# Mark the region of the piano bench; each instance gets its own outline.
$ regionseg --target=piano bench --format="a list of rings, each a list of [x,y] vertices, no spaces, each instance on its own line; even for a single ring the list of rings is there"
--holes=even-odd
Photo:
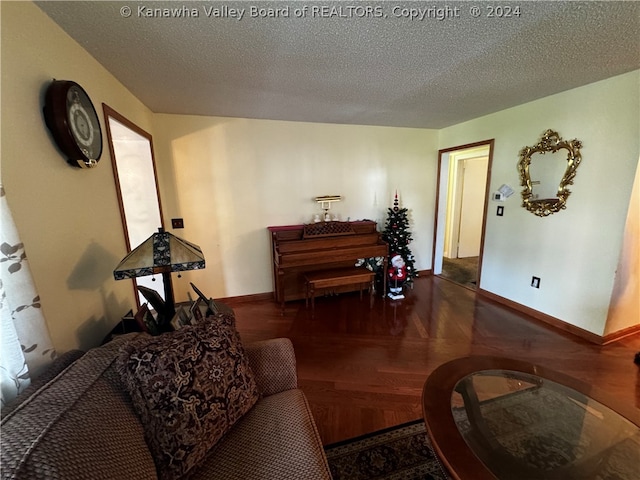
[[[363,288],[368,286],[370,294],[370,302],[373,303],[373,299],[375,287],[375,273],[365,268],[349,267],[349,268],[315,271],[305,274],[305,283],[306,289],[305,304],[307,309],[311,298],[311,307],[313,312],[315,305],[315,294],[317,289],[327,289],[344,286],[359,285],[361,299]]]

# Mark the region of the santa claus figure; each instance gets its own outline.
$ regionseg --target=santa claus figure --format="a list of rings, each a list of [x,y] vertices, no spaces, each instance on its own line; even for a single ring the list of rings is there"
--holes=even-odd
[[[391,255],[391,264],[388,269],[388,276],[390,289],[388,296],[392,299],[396,300],[405,298],[402,292],[403,290],[404,284],[407,278],[407,273],[404,259],[398,254]]]

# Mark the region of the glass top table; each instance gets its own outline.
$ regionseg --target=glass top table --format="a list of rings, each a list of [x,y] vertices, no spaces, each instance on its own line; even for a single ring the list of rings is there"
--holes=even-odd
[[[428,378],[423,391],[423,408],[425,421],[434,447],[454,478],[479,480],[490,479],[546,480],[597,479],[640,479],[640,410],[628,405],[621,405],[606,393],[566,375],[525,362],[497,357],[468,357],[449,362],[436,369]]]

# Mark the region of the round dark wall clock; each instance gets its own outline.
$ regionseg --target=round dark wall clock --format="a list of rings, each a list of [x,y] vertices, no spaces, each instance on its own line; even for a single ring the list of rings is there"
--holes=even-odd
[[[46,124],[59,148],[64,154],[71,165],[82,168],[96,167],[102,152],[102,134],[97,113],[89,97],[82,87],[76,83],[71,81],[54,80],[47,89],[45,97],[44,116]]]

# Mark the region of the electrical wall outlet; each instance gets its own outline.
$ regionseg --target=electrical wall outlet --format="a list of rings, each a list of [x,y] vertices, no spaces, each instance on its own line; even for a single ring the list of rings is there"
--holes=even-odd
[[[184,222],[182,218],[174,218],[172,219],[171,220],[172,224],[172,228],[177,229],[185,228],[184,227]]]
[[[531,285],[531,287],[536,288],[540,288],[540,278],[535,276],[532,276]]]

